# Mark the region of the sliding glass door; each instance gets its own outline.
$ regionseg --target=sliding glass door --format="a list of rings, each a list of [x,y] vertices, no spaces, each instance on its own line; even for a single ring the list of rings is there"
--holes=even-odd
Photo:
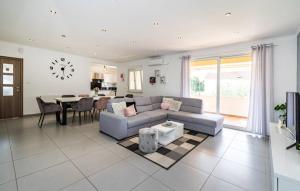
[[[218,60],[216,59],[204,59],[206,60],[201,60],[193,61],[191,64],[191,96],[197,98],[202,99],[205,104],[203,105],[204,107],[204,111],[214,113],[218,112],[217,111],[217,81],[218,75],[217,75]]]
[[[251,58],[248,54],[243,56],[221,57],[207,59],[195,60],[191,62],[191,96],[202,99],[204,106],[204,112],[219,113],[225,116],[225,120],[224,124],[229,127],[236,128],[245,129],[247,124],[249,102],[250,88],[251,62]]]

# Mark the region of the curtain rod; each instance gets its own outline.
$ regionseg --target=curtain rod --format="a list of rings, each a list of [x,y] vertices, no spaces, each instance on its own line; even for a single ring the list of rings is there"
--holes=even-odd
[[[206,59],[210,59],[211,57],[211,59],[223,57],[228,57],[243,56],[249,54],[250,54],[250,50],[248,54],[247,52],[249,51],[243,50],[242,50],[240,54],[230,54],[230,52],[227,56],[225,52],[223,56],[209,56],[197,57],[191,56],[191,60],[197,60]],[[278,46],[280,45],[276,45],[272,43],[268,43],[264,44],[260,44],[260,45],[271,46],[276,47],[274,46]],[[255,45],[251,46],[251,48],[257,48],[257,46],[253,46]],[[180,56],[179,59],[182,59],[182,56]]]
[[[258,45],[262,45],[270,47],[279,46],[272,43],[267,43],[269,44],[260,44]],[[251,46],[252,50],[253,49],[257,48],[257,46]]]

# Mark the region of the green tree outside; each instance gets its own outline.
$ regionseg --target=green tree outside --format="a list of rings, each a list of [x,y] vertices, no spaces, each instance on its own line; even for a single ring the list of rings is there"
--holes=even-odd
[[[200,94],[200,93],[205,91],[205,84],[204,80],[202,81],[198,80],[200,79],[196,77],[194,77],[191,79],[191,83],[192,91],[195,93]]]

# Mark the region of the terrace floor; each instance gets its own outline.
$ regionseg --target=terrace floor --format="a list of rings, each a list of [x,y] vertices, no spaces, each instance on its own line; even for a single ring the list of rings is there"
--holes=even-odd
[[[228,115],[221,114],[224,115],[224,123],[227,125],[243,130],[246,130],[247,124],[247,118],[243,117]]]
[[[84,124],[80,126],[76,122],[67,126],[56,126],[54,116],[46,116],[44,125],[41,129],[37,127],[38,116],[17,119],[0,121],[0,190],[18,191],[78,190],[93,191],[97,190],[106,191],[130,190],[139,191],[148,191],[152,190],[165,191],[175,190],[196,191],[215,191],[219,190],[234,191],[250,190],[257,191],[263,191],[270,190],[270,184],[269,151],[268,140],[259,138],[245,132],[224,128],[217,136],[208,138],[169,170],[164,169],[116,144],[116,140],[98,132],[98,122]]]

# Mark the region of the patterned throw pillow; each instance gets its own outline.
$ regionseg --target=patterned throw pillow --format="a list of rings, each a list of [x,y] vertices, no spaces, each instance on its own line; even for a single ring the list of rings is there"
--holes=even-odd
[[[173,111],[177,111],[177,113],[180,109],[182,102],[180,101],[173,100],[168,104],[170,104],[169,109],[169,110]]]
[[[162,103],[166,103],[170,104],[170,102],[174,100],[173,98],[169,98],[163,97]]]
[[[134,105],[132,105],[124,109],[124,113],[125,117],[135,116],[136,115],[136,111]]]
[[[112,103],[113,112],[117,115],[122,116],[124,116],[124,110],[126,107],[126,102],[122,101],[124,102],[114,103]]]
[[[173,98],[165,97],[163,97],[163,102],[167,102],[175,100]]]

